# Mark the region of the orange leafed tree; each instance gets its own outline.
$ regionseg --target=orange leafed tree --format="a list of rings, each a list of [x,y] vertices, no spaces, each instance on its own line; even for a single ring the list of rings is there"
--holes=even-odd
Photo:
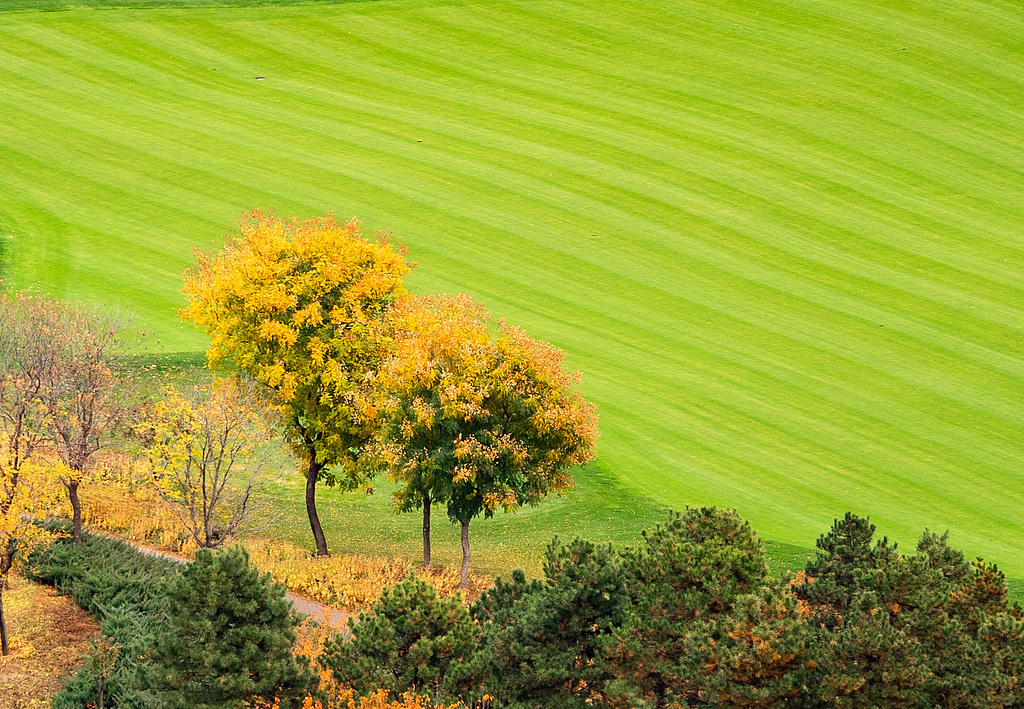
[[[380,373],[380,385],[386,396],[381,405],[380,455],[392,478],[402,484],[395,501],[402,510],[424,509],[425,564],[429,564],[429,515],[431,503],[445,503],[450,520],[461,525],[463,556],[461,586],[467,587],[470,556],[468,530],[471,519],[481,514],[489,518],[498,508],[509,512],[525,504],[536,505],[544,496],[566,492],[574,482],[568,469],[591,460],[597,438],[597,414],[575,389],[580,374],[562,369],[563,352],[548,344],[535,341],[524,331],[500,321],[497,337],[488,328],[489,316],[469,295],[412,298],[396,305],[392,317],[396,350]]]
[[[402,249],[396,249],[383,237],[368,241],[355,219],[341,225],[330,215],[307,220],[284,220],[256,210],[242,217],[239,235],[230,237],[222,250],[214,254],[197,254],[198,264],[186,274],[184,290],[190,302],[181,315],[206,329],[212,341],[207,354],[212,366],[230,358],[240,368],[275,391],[284,419],[288,441],[305,466],[307,512],[319,555],[327,555],[327,547],[316,509],[314,488],[319,480],[355,487],[364,481],[360,456],[373,435],[375,411],[365,393],[381,360],[390,352],[380,324],[391,303],[405,295],[401,279],[409,270]]]

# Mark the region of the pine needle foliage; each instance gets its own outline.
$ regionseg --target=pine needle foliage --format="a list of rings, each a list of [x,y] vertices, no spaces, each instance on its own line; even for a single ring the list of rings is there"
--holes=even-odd
[[[147,654],[151,665],[145,675],[151,694],[161,706],[171,709],[235,709],[255,700],[272,701],[277,697],[285,705],[298,702],[316,682],[306,660],[293,655],[298,619],[293,615],[283,587],[272,582],[269,574],[261,574],[252,566],[244,549],[234,547],[216,554],[204,549],[197,551],[195,558],[169,585],[167,596],[170,610],[167,625]]]

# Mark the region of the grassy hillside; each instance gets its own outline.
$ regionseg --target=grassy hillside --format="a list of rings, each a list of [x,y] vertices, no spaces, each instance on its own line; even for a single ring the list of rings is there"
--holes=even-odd
[[[164,351],[199,350],[204,339],[177,320],[179,277],[195,248],[213,248],[243,210],[259,206],[303,216],[335,210],[403,237],[420,265],[410,280],[415,291],[470,291],[505,318],[566,349],[603,418],[598,466],[646,506],[720,503],[738,508],[766,539],[805,547],[847,508],[870,515],[886,533],[910,545],[924,527],[951,529],[954,543],[1024,577],[1024,231],[1024,43],[1024,10],[1000,0],[907,1],[833,0],[587,0],[382,0],[364,3],[0,13],[0,219],[9,285],[135,308]],[[565,526],[606,511],[601,495],[584,495],[587,505],[558,507]],[[536,532],[549,537],[554,517]]]

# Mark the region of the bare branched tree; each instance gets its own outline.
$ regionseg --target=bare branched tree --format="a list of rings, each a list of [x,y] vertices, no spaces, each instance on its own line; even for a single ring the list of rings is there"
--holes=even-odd
[[[47,397],[56,377],[63,335],[54,324],[47,299],[22,294],[12,298],[0,298],[0,433],[3,456],[0,467],[5,473],[0,491],[0,514],[6,514],[17,492],[21,469],[46,441]]]
[[[184,393],[170,388],[163,399],[152,406],[143,426],[142,436],[162,494],[178,506],[179,518],[199,547],[215,548],[233,540],[245,523],[254,495],[268,480],[264,468],[273,431],[268,425],[268,413],[252,383],[236,379],[219,379],[209,388],[194,387]]]
[[[50,302],[48,306],[53,327],[59,331],[58,366],[45,396],[48,440],[60,460],[59,470],[61,482],[67,490],[73,513],[73,532],[75,545],[81,544],[82,512],[78,493],[83,477],[99,452],[115,439],[114,433],[125,420],[130,408],[132,390],[117,368],[134,343],[128,335],[127,320],[117,313],[100,313],[81,306]]]
[[[39,465],[36,456],[46,440],[47,407],[46,397],[58,369],[61,334],[54,328],[44,299],[23,295],[11,299],[0,297],[0,654],[9,654],[7,626],[3,611],[3,593],[6,589],[8,576],[19,553],[30,547],[48,541],[49,535],[32,522],[33,516],[50,503],[55,489],[48,467]]]

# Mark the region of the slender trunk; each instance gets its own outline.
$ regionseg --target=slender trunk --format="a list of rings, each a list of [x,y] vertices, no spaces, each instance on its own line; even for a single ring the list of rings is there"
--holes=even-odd
[[[469,586],[470,553],[469,538],[469,527],[470,519],[462,521],[461,530],[462,553],[463,551],[460,581],[460,589],[464,591],[468,590]]]
[[[79,481],[72,481],[67,484],[70,502],[73,510],[73,537],[75,546],[80,548],[82,539],[82,515],[81,504],[78,493],[79,489]]]
[[[317,556],[328,556],[328,550],[326,541],[317,512],[315,496],[316,492],[316,485],[319,474],[323,467],[316,459],[315,452],[311,452],[311,456],[306,481],[306,508],[312,532],[315,540]]]
[[[431,550],[430,527],[431,500],[429,494],[425,493],[423,497],[423,526],[422,530],[423,540],[423,563],[424,569],[429,568],[431,564]]]
[[[3,609],[3,599],[4,579],[0,578],[0,653],[3,657],[9,655],[9,643],[6,622]]]

